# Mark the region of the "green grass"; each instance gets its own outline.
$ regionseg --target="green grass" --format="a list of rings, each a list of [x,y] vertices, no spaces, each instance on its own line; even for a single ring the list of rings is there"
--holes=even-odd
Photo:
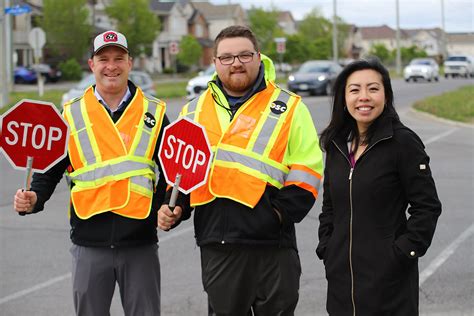
[[[166,100],[166,99],[186,96],[186,89],[187,81],[172,82],[162,83],[161,84],[159,80],[155,82],[156,90],[156,96],[160,99]]]
[[[39,96],[37,91],[33,92],[14,92],[10,93],[9,102],[7,106],[0,108],[0,114],[2,114],[8,109],[22,99],[30,99],[48,102],[52,102],[58,109],[61,109],[61,103],[60,105],[62,95],[66,92],[63,90],[49,90],[44,92],[44,95],[41,97]]]
[[[445,93],[439,96],[430,97],[420,101],[417,101],[414,105],[415,108],[422,111],[427,112],[436,116],[456,121],[468,123],[474,123],[474,85],[468,85],[457,90]]]

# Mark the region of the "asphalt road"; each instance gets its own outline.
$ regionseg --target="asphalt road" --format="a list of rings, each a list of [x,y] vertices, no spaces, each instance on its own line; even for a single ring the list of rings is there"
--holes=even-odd
[[[474,199],[472,194],[474,187],[474,128],[445,122],[413,112],[410,107],[415,100],[448,91],[465,84],[474,84],[473,80],[442,80],[438,83],[406,83],[395,79],[394,86],[396,105],[403,122],[417,132],[426,144],[443,209],[432,245],[428,252],[420,261],[420,311],[422,315],[437,315],[441,316],[474,315],[474,246]],[[2,155],[0,159],[0,316],[42,315],[55,316],[73,315],[70,270],[71,260],[68,251],[70,247],[67,209],[68,199],[68,190],[64,181],[59,184],[45,211],[35,216],[18,217],[12,210],[12,198],[16,189],[22,185],[23,172],[12,169]],[[192,221],[187,221],[172,231],[159,233],[162,280],[162,315],[206,315],[206,297],[201,285],[199,251],[193,239]],[[300,299],[296,315],[325,315],[325,296],[326,284],[323,265],[317,258],[314,251],[317,244],[317,217],[320,211],[321,200],[319,199],[308,216],[297,227],[298,242],[303,274],[301,278]],[[316,127],[321,131],[329,120],[330,111],[329,98],[302,96],[313,116]],[[168,104],[168,114],[171,120],[175,118],[184,100],[171,100]],[[111,315],[123,315],[117,289],[111,308]]]

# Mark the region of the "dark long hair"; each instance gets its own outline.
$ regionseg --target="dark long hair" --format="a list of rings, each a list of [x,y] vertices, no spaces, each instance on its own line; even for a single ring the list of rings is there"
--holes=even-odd
[[[347,65],[341,72],[336,79],[334,85],[334,96],[332,102],[332,111],[331,120],[329,124],[323,131],[320,136],[320,145],[323,150],[327,151],[331,142],[338,134],[343,133],[343,135],[351,137],[348,140],[355,140],[356,147],[358,147],[360,139],[356,120],[351,116],[346,107],[345,95],[345,91],[348,77],[353,73],[357,71],[369,69],[378,72],[381,76],[385,94],[385,106],[382,113],[370,126],[367,131],[366,138],[369,142],[379,121],[385,117],[391,117],[396,120],[400,120],[394,106],[394,97],[389,74],[387,70],[375,56],[369,58],[355,61]]]

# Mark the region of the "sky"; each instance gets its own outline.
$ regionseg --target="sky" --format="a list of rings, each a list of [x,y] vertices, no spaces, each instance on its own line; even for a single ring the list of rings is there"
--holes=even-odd
[[[406,29],[419,28],[430,28],[442,26],[442,16],[441,3],[444,1],[444,12],[445,30],[448,32],[474,32],[474,0],[399,0],[399,18],[400,28]],[[385,24],[396,29],[396,0],[335,0],[337,15],[341,17],[345,22],[359,26],[377,26]],[[333,0],[209,0],[214,4],[227,4],[229,3],[242,5],[245,9],[249,9],[253,6],[269,9],[272,4],[282,11],[291,11],[294,18],[297,20],[303,19],[306,14],[316,7],[319,9],[326,18],[332,18],[333,14]]]

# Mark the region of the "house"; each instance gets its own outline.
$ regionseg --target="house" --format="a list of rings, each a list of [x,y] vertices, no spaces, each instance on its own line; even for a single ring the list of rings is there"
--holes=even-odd
[[[440,28],[434,28],[430,29],[403,29],[411,40],[412,44],[424,50],[429,56],[434,57],[439,57],[443,56],[443,30]]]
[[[296,22],[293,17],[290,11],[279,11],[278,14],[278,24],[285,34],[290,35],[296,34],[297,33],[297,29]]]
[[[42,0],[30,1],[24,1],[16,0],[11,3],[12,6],[26,4],[33,10],[29,13],[16,16],[12,16],[11,20],[12,38],[12,44],[13,62],[15,65],[26,66],[34,64],[34,55],[33,50],[28,42],[28,36],[31,29],[38,26],[38,19],[42,14]]]
[[[448,55],[469,55],[474,56],[474,32],[469,32],[467,33],[447,33],[447,47]]]
[[[213,41],[220,31],[226,27],[233,25],[248,25],[246,11],[238,4],[219,5],[215,5],[209,2],[192,2],[193,7],[202,13],[209,24],[209,38]]]

